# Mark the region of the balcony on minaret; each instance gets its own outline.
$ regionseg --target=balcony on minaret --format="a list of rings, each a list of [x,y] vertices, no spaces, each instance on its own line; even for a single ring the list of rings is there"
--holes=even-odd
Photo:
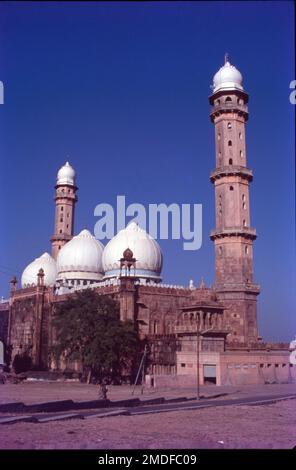
[[[214,240],[218,238],[221,238],[229,236],[241,236],[245,238],[248,238],[254,241],[257,237],[255,228],[239,226],[235,226],[233,227],[226,227],[219,229],[215,229],[211,231],[210,236],[211,240]]]
[[[228,166],[224,166],[216,168],[212,171],[210,175],[210,179],[212,183],[216,180],[225,176],[240,176],[244,178],[250,182],[253,180],[253,171],[248,168],[243,166],[237,165],[226,165]]]
[[[210,111],[211,120],[214,121],[214,118],[224,113],[236,113],[243,116],[247,122],[248,118],[248,108],[247,104],[248,100],[248,96],[246,93],[238,91],[232,91],[228,92],[222,91],[224,92],[219,92],[209,98],[211,106],[211,113]],[[226,96],[224,95],[229,95],[229,100],[219,99]]]
[[[248,108],[247,104],[243,103],[242,101],[240,102],[237,100],[232,100],[223,103],[217,104],[213,104],[213,106],[211,108],[211,112],[218,111],[223,110],[221,109],[233,110],[237,109],[241,111],[248,112]]]
[[[55,187],[57,188],[55,193],[54,195],[54,199],[65,198],[69,200],[74,200],[72,201],[77,202],[78,199],[75,191],[79,188],[75,187],[69,187],[67,192],[66,188],[67,189],[65,186],[63,189],[58,188],[60,187]]]
[[[57,241],[62,241],[62,240],[66,241],[70,241],[73,237],[74,236],[68,233],[56,233],[52,235],[51,240],[52,241],[56,240]]]

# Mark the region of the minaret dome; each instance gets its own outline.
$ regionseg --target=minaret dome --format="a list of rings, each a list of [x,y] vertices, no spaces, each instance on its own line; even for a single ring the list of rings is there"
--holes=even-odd
[[[71,185],[75,185],[75,172],[73,168],[69,163],[68,160],[60,169],[58,172],[57,177],[57,185],[62,185],[66,184]]]
[[[243,87],[242,85],[243,79],[242,75],[238,69],[233,65],[231,65],[227,54],[225,54],[225,62],[224,64],[213,77],[213,83],[212,87],[213,89],[213,93],[224,90],[239,90],[243,91]]]

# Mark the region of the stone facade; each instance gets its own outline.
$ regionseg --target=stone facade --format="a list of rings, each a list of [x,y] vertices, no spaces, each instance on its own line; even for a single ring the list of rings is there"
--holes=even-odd
[[[151,365],[154,370],[158,364],[165,367],[161,370],[172,370],[175,366],[175,358],[164,361],[160,361],[159,346],[162,342],[174,350],[177,335],[179,330],[194,331],[208,328],[223,329],[223,307],[217,299],[215,292],[211,289],[207,289],[203,284],[198,288],[184,288],[161,285],[141,285],[135,278],[123,276],[117,282],[99,287],[93,287],[98,294],[110,296],[118,300],[120,304],[120,314],[122,320],[134,320],[141,338],[149,337],[152,347],[152,353],[155,360]],[[29,354],[35,368],[45,369],[49,367],[51,362],[49,352],[51,348],[53,335],[51,324],[52,311],[55,303],[64,301],[68,295],[56,295],[53,288],[40,285],[23,289],[17,289],[15,284],[11,290],[10,301],[6,306],[9,317],[9,324],[6,343],[13,346],[12,357],[25,351]]]
[[[142,338],[146,337],[150,345],[150,359],[146,377],[153,378],[154,385],[177,384],[192,385],[196,383],[197,364],[199,363],[200,385],[209,380],[206,367],[215,368],[215,385],[295,381],[296,367],[292,367],[289,363],[288,345],[267,345],[257,341],[238,344],[230,334],[228,318],[225,314],[225,306],[221,303],[215,290],[208,288],[202,283],[198,288],[185,288],[161,285],[144,286],[132,278],[124,276],[114,284],[94,288],[98,294],[110,296],[119,300],[121,319],[133,319]],[[9,315],[8,335],[5,343],[13,346],[12,359],[16,354],[27,353],[32,359],[32,367],[39,369],[49,369],[52,365],[50,351],[54,335],[51,324],[52,310],[56,302],[63,302],[68,295],[56,295],[53,288],[41,285],[24,289],[16,289],[14,284],[11,294],[9,304],[2,304],[1,311]],[[175,375],[182,377],[183,381],[172,379]],[[197,358],[197,345],[199,349],[199,358]]]

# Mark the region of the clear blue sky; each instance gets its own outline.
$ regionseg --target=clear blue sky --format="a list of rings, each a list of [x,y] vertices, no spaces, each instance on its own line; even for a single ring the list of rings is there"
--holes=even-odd
[[[5,87],[5,104],[0,106],[0,141],[1,173],[0,177],[1,225],[0,295],[7,296],[9,279],[15,272],[19,278],[24,267],[33,259],[50,249],[49,239],[53,231],[54,211],[53,197],[56,172],[68,155],[78,174],[79,200],[77,205],[75,232],[87,227],[93,230],[95,219],[93,213],[95,205],[101,202],[115,203],[116,195],[125,194],[128,203],[203,203],[203,246],[198,252],[183,251],[181,241],[160,241],[164,256],[163,278],[166,283],[187,284],[192,277],[197,284],[202,276],[209,285],[214,281],[213,245],[207,234],[214,225],[214,192],[208,176],[214,165],[214,130],[209,118],[208,98],[213,75],[223,63],[224,53],[229,52],[231,60],[243,74],[245,88],[250,95],[250,119],[247,125],[247,165],[253,169],[255,177],[251,187],[251,223],[259,233],[254,249],[255,277],[262,287],[258,308],[259,330],[266,340],[288,340],[296,333],[295,306],[295,245],[294,108],[289,101],[289,84],[294,78],[294,15],[292,2],[274,2],[206,2],[122,3],[10,3],[0,5],[0,77]]]

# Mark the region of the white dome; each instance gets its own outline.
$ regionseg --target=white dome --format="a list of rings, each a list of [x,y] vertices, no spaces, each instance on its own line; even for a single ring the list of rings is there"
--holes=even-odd
[[[133,252],[133,255],[136,260],[135,276],[145,278],[160,280],[160,275],[162,267],[162,255],[161,250],[157,242],[146,232],[138,226],[135,222],[131,222],[126,228],[118,232],[116,236],[109,241],[104,250],[102,259],[105,278],[115,277],[120,274],[120,260],[123,256],[123,252],[128,248]],[[131,267],[131,275],[134,275],[134,271]]]
[[[235,66],[231,65],[229,61],[226,61],[225,63],[214,76],[213,81],[213,91],[214,93],[221,90],[232,90],[234,89],[243,90],[242,82],[243,80],[242,76],[238,69],[237,70]]]
[[[98,280],[102,278],[102,255],[104,247],[88,230],[82,230],[78,235],[73,237],[67,244],[62,247],[57,256],[57,262],[58,280],[66,279],[89,280]]]
[[[71,185],[75,185],[75,172],[71,165],[70,165],[68,161],[67,161],[64,166],[62,166],[58,172],[57,177],[57,185],[67,184]]]
[[[37,285],[38,277],[38,271],[42,268],[44,272],[44,284],[47,286],[52,285],[55,283],[57,272],[56,261],[48,253],[44,253],[43,255],[36,259],[27,266],[23,272],[21,279],[21,284],[23,288],[33,285]]]

